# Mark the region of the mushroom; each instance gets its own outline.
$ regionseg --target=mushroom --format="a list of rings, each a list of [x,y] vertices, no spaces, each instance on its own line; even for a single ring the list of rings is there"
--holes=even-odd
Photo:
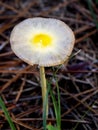
[[[31,65],[37,64],[38,66],[39,64],[40,71],[40,75],[42,91],[43,104],[45,103],[46,95],[47,91],[46,84],[45,72],[44,67],[46,67],[58,65],[64,63],[68,59],[72,52],[75,41],[75,39],[73,31],[63,22],[59,20],[51,18],[45,18],[38,17],[34,18],[29,18],[21,22],[14,27],[11,33],[10,39],[11,47],[14,53],[21,59],[27,63]],[[47,104],[47,110],[48,108],[48,102]]]

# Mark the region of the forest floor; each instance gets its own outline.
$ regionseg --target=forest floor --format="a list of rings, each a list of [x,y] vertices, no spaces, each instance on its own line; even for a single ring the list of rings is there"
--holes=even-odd
[[[25,19],[31,17],[44,17],[49,18],[47,17],[55,18],[59,19],[66,23],[71,27],[74,32],[76,38],[75,45],[72,54],[72,56],[66,66],[66,63],[60,66],[58,71],[56,74],[58,81],[60,92],[61,110],[62,126],[62,130],[98,130],[98,0],[45,0],[1,0],[0,3],[0,95],[4,101],[6,106],[17,129],[18,130],[42,130],[42,102],[40,82],[39,75],[39,69],[37,65],[31,66],[27,64],[22,61],[12,52],[9,39],[11,31],[16,24]],[[50,123],[55,125],[55,117],[52,100],[49,95],[49,117],[46,123]],[[10,130],[9,124],[5,118],[3,111],[0,108],[0,130]],[[51,67],[46,67],[46,75],[47,79],[53,79],[53,71]],[[56,91],[55,82],[52,82],[53,91],[56,97],[57,96]],[[59,68],[56,65],[55,70]]]

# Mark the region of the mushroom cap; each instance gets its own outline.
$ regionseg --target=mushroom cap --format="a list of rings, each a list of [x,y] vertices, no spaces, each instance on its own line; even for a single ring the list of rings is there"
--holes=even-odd
[[[70,27],[63,22],[59,20],[51,18],[44,18],[39,17],[35,18],[29,18],[21,22],[14,27],[11,33],[10,39],[11,47],[15,54],[21,59],[27,63],[31,65],[37,64],[40,66],[45,66],[45,67],[58,65],[61,64],[66,61],[69,57],[71,53],[74,46],[75,40],[74,34]]]

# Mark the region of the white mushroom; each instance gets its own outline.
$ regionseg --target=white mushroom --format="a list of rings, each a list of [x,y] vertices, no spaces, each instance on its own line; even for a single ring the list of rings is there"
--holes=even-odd
[[[31,65],[32,65],[36,64],[40,66],[40,72],[42,91],[43,103],[45,102],[47,90],[46,85],[46,81],[45,76],[44,67],[53,66],[61,64],[67,60],[71,53],[74,46],[75,40],[75,38],[72,30],[63,22],[59,20],[51,18],[44,18],[38,17],[36,18],[29,18],[16,25],[13,30],[12,30],[10,39],[11,47],[15,54],[21,59],[27,63]],[[48,110],[48,102],[47,104],[47,112]]]
[[[71,29],[63,22],[59,20],[50,18],[43,18],[37,17],[39,18],[31,18],[27,19],[15,26],[11,34],[10,41],[12,49],[17,56],[21,59],[29,64],[34,65],[32,64],[37,64],[40,66],[53,66],[61,64],[65,61],[67,60],[71,53],[74,45],[75,40],[74,35]]]

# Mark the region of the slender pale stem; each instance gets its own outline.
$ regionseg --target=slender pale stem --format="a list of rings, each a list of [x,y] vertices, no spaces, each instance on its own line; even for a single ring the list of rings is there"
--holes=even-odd
[[[45,104],[46,108],[46,111],[45,109],[46,113],[46,116],[48,116],[48,103],[46,98],[47,98],[46,94],[47,96],[47,88],[46,83],[45,72],[45,68],[42,66],[40,66],[40,75],[41,85],[42,93],[43,107],[43,109]]]

